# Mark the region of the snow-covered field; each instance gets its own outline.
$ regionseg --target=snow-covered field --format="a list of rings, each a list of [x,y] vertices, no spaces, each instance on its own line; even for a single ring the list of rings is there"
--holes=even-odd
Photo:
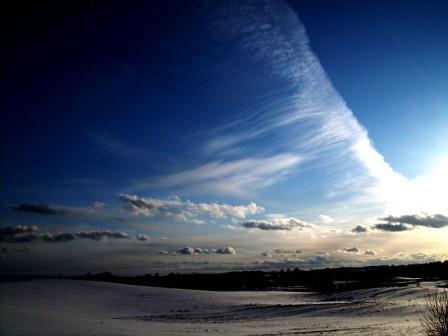
[[[1,336],[18,335],[218,335],[409,335],[421,335],[420,316],[426,294],[434,290],[434,283],[422,283],[420,287],[414,285],[400,288],[377,288],[325,295],[285,292],[215,292],[157,288],[84,281],[58,280],[38,280],[26,282],[6,283],[0,284],[0,332]]]

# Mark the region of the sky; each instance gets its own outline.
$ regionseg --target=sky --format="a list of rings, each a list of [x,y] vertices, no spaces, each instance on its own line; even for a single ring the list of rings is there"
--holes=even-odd
[[[444,1],[260,1],[156,1],[59,3],[51,2],[11,8],[2,14],[4,49],[1,126],[0,259],[2,273],[78,273],[107,271],[128,274],[294,268],[311,269],[326,267],[402,264],[448,259],[448,44],[448,4]]]

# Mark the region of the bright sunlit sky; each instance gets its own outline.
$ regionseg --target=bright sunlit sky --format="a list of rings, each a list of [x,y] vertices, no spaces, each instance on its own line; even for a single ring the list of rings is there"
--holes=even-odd
[[[7,272],[54,272],[77,273],[109,270],[118,273],[217,271],[246,269],[311,268],[423,262],[448,259],[448,3],[444,1],[303,1],[175,1],[63,3],[57,2],[13,8],[4,13],[4,72],[1,129],[2,155],[0,209],[1,266]]]

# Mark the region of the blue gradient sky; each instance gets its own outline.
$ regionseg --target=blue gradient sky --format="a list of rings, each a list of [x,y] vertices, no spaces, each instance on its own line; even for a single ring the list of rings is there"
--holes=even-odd
[[[4,77],[1,126],[2,154],[0,209],[5,264],[17,271],[95,271],[107,268],[121,272],[212,270],[249,268],[314,267],[437,260],[446,258],[448,180],[448,7],[445,1],[309,1],[267,2],[182,2],[57,4],[16,8],[6,13]],[[346,252],[348,247],[357,247],[358,252]],[[56,250],[58,257],[49,257],[49,253]],[[97,256],[94,261],[85,259],[89,255]],[[4,228],[15,228],[14,235]]]

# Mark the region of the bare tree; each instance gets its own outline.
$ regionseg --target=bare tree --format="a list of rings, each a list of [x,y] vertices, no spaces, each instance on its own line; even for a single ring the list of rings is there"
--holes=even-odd
[[[448,290],[443,290],[427,296],[425,306],[425,311],[423,317],[421,321],[424,331],[427,336],[448,336]]]

